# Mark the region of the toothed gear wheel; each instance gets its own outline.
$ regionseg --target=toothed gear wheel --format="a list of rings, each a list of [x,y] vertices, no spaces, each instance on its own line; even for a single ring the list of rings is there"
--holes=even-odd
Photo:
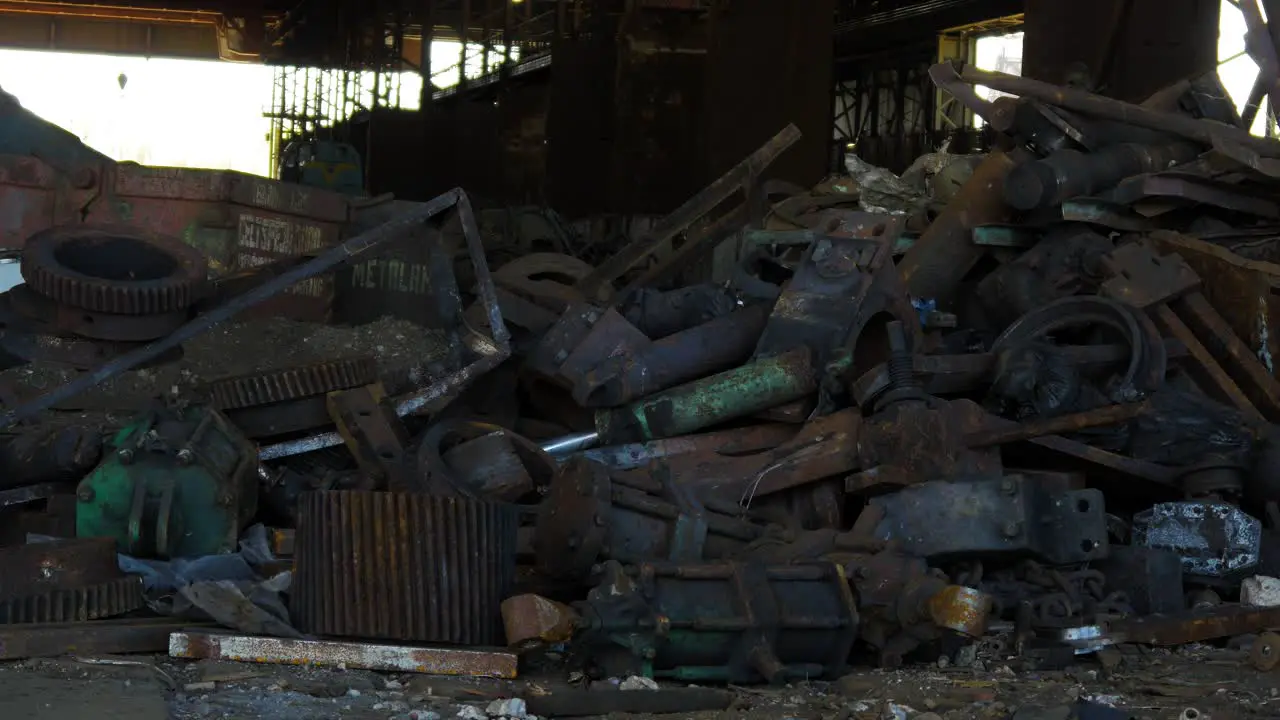
[[[43,623],[84,622],[121,615],[142,608],[145,603],[142,579],[138,576],[130,576],[98,584],[62,590],[57,590],[0,601],[0,623],[14,624],[23,623]]]
[[[27,240],[21,257],[21,274],[31,289],[57,302],[94,312],[133,315],[172,313],[183,310],[204,298],[209,288],[207,262],[200,251],[180,241],[134,228],[109,225],[67,225],[38,232]]]
[[[378,381],[377,361],[369,357],[360,357],[243,375],[219,380],[209,384],[208,390],[212,404],[217,410],[235,410],[300,399],[371,384]]]

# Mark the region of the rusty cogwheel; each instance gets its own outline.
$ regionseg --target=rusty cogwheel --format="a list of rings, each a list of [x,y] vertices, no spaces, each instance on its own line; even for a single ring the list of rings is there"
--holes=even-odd
[[[131,227],[110,225],[66,225],[38,232],[27,240],[21,259],[21,274],[32,289],[56,302],[95,312],[128,315],[164,314],[184,310],[203,298],[208,291],[207,261],[200,251],[180,241]]]
[[[267,371],[227,378],[209,383],[208,390],[212,404],[217,410],[235,410],[300,399],[375,383],[378,379],[377,361],[370,357],[359,357]]]
[[[145,604],[142,578],[138,576],[128,576],[97,584],[68,589],[56,590],[0,601],[0,623],[12,624],[23,623],[84,622],[121,615],[142,608]]]
[[[297,503],[298,519],[295,537],[295,573],[290,592],[290,615],[303,633],[416,642],[492,646],[503,644],[501,606],[514,580],[519,512],[515,505],[411,493],[375,491],[323,491],[302,493]]]

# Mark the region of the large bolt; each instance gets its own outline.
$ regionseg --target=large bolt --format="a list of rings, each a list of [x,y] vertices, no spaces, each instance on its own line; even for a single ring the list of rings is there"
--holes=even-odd
[[[893,389],[903,389],[917,387],[913,367],[913,358],[907,344],[906,334],[902,322],[896,320],[887,323],[886,328],[889,343],[890,355],[888,366],[890,384]]]
[[[132,463],[134,459],[134,451],[128,448],[124,448],[117,451],[117,456],[120,462],[127,465]]]
[[[194,461],[194,452],[189,448],[181,448],[178,452],[176,457],[179,463],[184,466],[189,465]]]
[[[1015,521],[1009,521],[1004,524],[1002,529],[1004,536],[1008,538],[1013,538],[1018,536],[1021,532],[1022,527],[1020,522]]]
[[[81,502],[89,503],[93,501],[96,495],[94,490],[91,486],[83,485],[77,490],[77,499]]]

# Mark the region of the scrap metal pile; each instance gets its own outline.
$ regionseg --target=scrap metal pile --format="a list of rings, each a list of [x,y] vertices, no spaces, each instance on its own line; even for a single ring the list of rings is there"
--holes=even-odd
[[[516,257],[490,274],[477,225],[462,191],[396,211],[343,243],[218,283],[207,282],[201,254],[178,241],[96,224],[40,231],[23,247],[24,284],[0,296],[6,350],[59,347],[77,337],[121,344],[93,362],[62,358],[94,370],[33,400],[5,399],[3,461],[14,468],[0,504],[48,503],[17,518],[24,532],[72,539],[0,551],[0,649],[6,658],[90,647],[119,653],[165,645],[173,655],[513,678],[522,658],[553,650],[567,669],[598,677],[643,676],[706,684],[835,678],[854,665],[892,666],[985,653],[1032,667],[1059,665],[1117,643],[1176,645],[1280,628],[1272,577],[1280,574],[1280,383],[1275,380],[1273,314],[1280,232],[1280,141],[1252,138],[1214,75],[1173,87],[1140,106],[948,63],[933,68],[933,78],[1005,135],[1002,148],[938,172],[959,185],[886,212],[888,196],[865,180],[837,177],[808,192],[760,181],[765,170],[800,134],[791,127],[599,266],[551,252]],[[192,394],[173,394],[99,444],[86,430],[33,437],[19,425],[121,372],[170,357],[187,340],[288,288],[409,235],[443,247],[425,222],[455,207],[469,271],[466,282],[434,254],[430,303],[457,350],[442,373],[394,395],[365,347],[324,362],[214,379]],[[742,238],[726,282],[684,284],[729,236]],[[1255,643],[1258,667],[1275,665],[1280,638]],[[102,621],[147,607],[179,618]],[[100,554],[111,537],[128,577]],[[983,101],[973,83],[1019,96]],[[245,634],[190,629],[193,617]],[[55,573],[73,557],[89,569]]]

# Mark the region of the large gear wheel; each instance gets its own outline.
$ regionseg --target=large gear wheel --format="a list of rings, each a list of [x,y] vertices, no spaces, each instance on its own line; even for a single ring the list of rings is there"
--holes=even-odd
[[[142,579],[138,576],[129,576],[88,586],[56,590],[0,601],[0,624],[70,622],[86,622],[121,615],[142,608],[145,604]]]
[[[359,357],[242,375],[212,382],[208,386],[210,401],[217,410],[235,410],[306,398],[375,383],[378,379],[378,368],[375,358]]]
[[[57,302],[94,312],[133,315],[170,313],[184,310],[203,298],[209,289],[207,261],[200,251],[179,241],[130,227],[110,225],[65,225],[38,232],[27,240],[21,259],[21,274],[33,290]]]

